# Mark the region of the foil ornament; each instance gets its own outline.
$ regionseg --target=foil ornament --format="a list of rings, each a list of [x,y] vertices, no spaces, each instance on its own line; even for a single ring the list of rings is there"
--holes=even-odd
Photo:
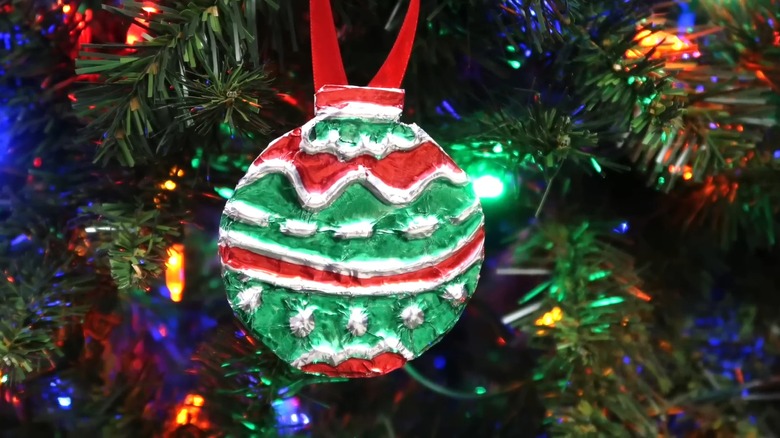
[[[452,329],[475,290],[483,257],[484,219],[480,203],[465,172],[418,125],[400,123],[405,93],[401,88],[370,84],[366,88],[334,83],[342,80],[327,81],[315,94],[315,118],[274,141],[254,161],[228,201],[221,220],[219,248],[229,303],[244,326],[282,359],[307,373],[345,377],[368,377],[386,374],[422,354]],[[312,15],[332,22],[326,0],[312,0]],[[400,83],[409,53],[395,81],[380,81],[380,85]],[[410,9],[416,16],[419,0],[413,0]],[[316,76],[318,51],[314,47]]]

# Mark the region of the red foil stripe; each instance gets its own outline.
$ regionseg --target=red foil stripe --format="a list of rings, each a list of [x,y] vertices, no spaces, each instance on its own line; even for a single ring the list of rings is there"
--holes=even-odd
[[[480,229],[471,241],[439,264],[411,272],[394,275],[362,278],[345,274],[322,270],[303,265],[288,262],[261,255],[245,249],[220,245],[219,251],[223,263],[235,269],[243,269],[260,270],[279,277],[292,278],[298,278],[331,285],[347,287],[364,287],[406,282],[425,281],[434,281],[438,280],[467,261],[476,251],[480,251],[484,240],[484,229]]]
[[[309,154],[299,150],[300,133],[292,132],[278,141],[266,150],[255,160],[254,165],[259,165],[268,160],[279,159],[292,162],[300,175],[304,188],[311,193],[323,193],[349,172],[362,168],[371,173],[389,186],[406,191],[420,180],[425,178],[440,167],[446,167],[457,173],[464,172],[433,142],[426,142],[408,151],[395,151],[380,159],[367,155],[362,155],[348,161],[342,161],[336,156],[329,153]]]
[[[387,352],[379,355],[372,359],[350,358],[336,366],[325,363],[314,363],[306,365],[301,368],[304,372],[322,374],[334,377],[348,377],[352,378],[361,377],[371,377],[381,375],[402,367],[406,362],[405,358],[398,354]]]
[[[368,103],[378,105],[403,109],[404,99],[405,94],[403,90],[397,89],[393,90],[372,88],[326,85],[319,90],[315,95],[315,111],[318,112],[324,108],[343,108],[349,103],[355,102]]]

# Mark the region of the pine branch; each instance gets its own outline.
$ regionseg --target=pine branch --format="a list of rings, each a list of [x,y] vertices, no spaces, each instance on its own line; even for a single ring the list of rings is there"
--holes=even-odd
[[[534,160],[542,158],[547,162],[540,165],[552,168],[551,163],[560,163],[563,155],[583,170],[601,172],[602,167],[624,168],[618,164],[613,146],[621,141],[627,131],[642,136],[662,130],[679,117],[682,106],[681,93],[674,89],[674,83],[664,69],[664,62],[653,58],[653,49],[644,56],[628,58],[627,54],[636,50],[638,34],[648,31],[636,25],[650,13],[650,9],[639,2],[617,5],[605,0],[597,5],[583,4],[571,9],[577,12],[571,22],[559,23],[566,36],[564,41],[548,44],[550,52],[533,55],[528,61],[537,61],[546,65],[541,76],[555,78],[553,82],[561,85],[543,83],[534,85],[541,97],[528,104],[532,109],[528,126],[516,122],[513,118],[525,119],[524,114],[508,116],[506,122],[491,123],[498,134],[507,131],[501,126],[509,126],[528,131],[519,144],[534,144],[537,151]],[[508,137],[515,141],[518,133],[507,132]],[[549,134],[541,136],[539,131],[550,128]],[[572,147],[559,147],[568,143]],[[551,148],[557,154],[549,154]]]
[[[187,121],[193,121],[198,130],[203,131],[215,126],[222,124],[228,125],[231,132],[236,132],[252,136],[268,132],[269,126],[257,115],[267,102],[259,99],[266,99],[269,92],[269,83],[266,75],[262,70],[244,71],[240,65],[225,78],[219,77],[213,77],[214,73],[210,72],[212,77],[203,77],[200,81],[192,82],[187,96],[182,99],[177,105],[183,110],[179,117]]]
[[[609,236],[587,223],[576,226],[549,223],[542,225],[528,241],[519,245],[516,251],[518,263],[529,263],[536,267],[551,266],[551,278],[538,286],[523,299],[522,304],[536,299],[540,304],[529,316],[514,323],[532,336],[532,345],[544,352],[537,369],[536,378],[550,415],[550,431],[557,436],[628,436],[632,433],[642,436],[654,436],[656,429],[654,417],[667,408],[663,394],[670,390],[670,384],[651,344],[648,325],[649,297],[638,288],[639,282],[631,257],[611,244]]]
[[[578,13],[582,2],[562,0],[534,0],[530,1],[507,1],[501,7],[513,21],[519,22],[519,31],[529,36],[531,45],[538,51],[542,51],[544,47],[548,47],[553,44],[561,42],[566,36],[566,29],[572,22],[582,18]]]
[[[106,253],[112,276],[119,290],[124,293],[148,289],[150,280],[161,275],[168,257],[169,242],[179,235],[178,222],[169,214],[164,213],[161,209],[150,209],[140,202],[134,206],[130,204],[103,204],[86,210],[98,217],[94,224],[95,232],[102,234],[98,248]]]
[[[124,165],[131,166],[151,160],[160,151],[173,151],[173,137],[168,132],[182,132],[194,123],[202,131],[212,129],[211,123],[224,122],[241,131],[255,134],[266,126],[259,113],[259,100],[272,93],[261,70],[255,27],[257,10],[255,0],[223,0],[216,3],[208,2],[175,3],[170,8],[159,4],[127,2],[122,9],[106,6],[113,12],[134,19],[134,25],[148,30],[141,41],[133,45],[119,44],[85,45],[81,58],[77,62],[77,74],[100,74],[102,87],[85,87],[77,96],[76,111],[90,121],[88,134],[103,138],[97,159],[102,161],[117,160]],[[253,69],[252,73],[241,74],[242,68]],[[202,112],[203,117],[192,117]]]
[[[670,395],[674,421],[661,425],[664,434],[692,433],[695,427],[702,433],[727,434],[739,430],[738,436],[763,436],[772,433],[754,419],[772,408],[760,399],[762,394],[771,391],[776,382],[771,366],[776,354],[766,339],[771,338],[770,329],[777,319],[774,311],[758,309],[767,306],[766,296],[754,302],[751,290],[738,282],[724,290],[708,288],[704,294],[684,294],[692,288],[670,279],[669,285],[657,301],[655,331],[659,339],[659,347],[668,354],[659,355],[675,384],[674,394]],[[653,268],[653,279],[669,278]],[[683,269],[696,272],[696,261]],[[686,425],[687,431],[680,430],[679,425]],[[767,313],[768,318],[762,318],[759,313]]]
[[[704,226],[713,230],[724,247],[744,237],[750,246],[775,245],[778,224],[777,209],[772,205],[780,194],[772,184],[778,171],[776,160],[767,146],[771,142],[770,129],[775,125],[776,97],[766,84],[772,85],[765,75],[741,60],[739,43],[736,52],[728,39],[734,37],[716,28],[703,28],[694,33],[689,42],[695,50],[704,52],[698,61],[680,61],[680,53],[667,53],[663,57],[674,77],[675,93],[684,109],[664,125],[642,123],[635,119],[632,132],[622,144],[630,150],[630,156],[639,169],[648,174],[648,185],[671,191],[677,184],[684,183],[677,198],[683,201],[675,214],[685,227]],[[762,30],[762,19],[742,14],[742,19],[756,21],[754,29]],[[675,31],[676,23],[660,19],[660,28]],[[730,7],[716,8],[718,13],[730,12]],[[731,20],[736,16],[726,14]]]
[[[707,178],[703,183],[684,188],[675,197],[673,218],[687,229],[701,228],[712,230],[723,248],[727,248],[736,242],[741,242],[752,248],[758,248],[776,245],[780,226],[777,207],[780,202],[780,169],[774,159],[752,160],[757,166],[725,173]],[[761,162],[766,163],[764,167],[757,165]]]
[[[638,35],[648,30],[635,24],[641,19],[632,13],[624,17],[609,17],[613,19],[597,20],[571,43],[558,58],[561,71],[571,68],[588,74],[574,75],[571,90],[582,106],[575,111],[584,111],[584,127],[612,135],[613,141],[627,131],[641,132],[653,127],[657,129],[664,126],[678,115],[680,110],[679,92],[673,89],[673,83],[663,69],[663,62],[652,58],[653,50],[637,59],[626,56],[636,49]],[[572,66],[563,65],[570,62]]]
[[[587,173],[593,171],[601,174],[601,167],[619,167],[616,163],[610,162],[607,157],[600,157],[593,152],[598,149],[598,136],[575,122],[573,118],[557,108],[547,106],[536,99],[527,109],[520,110],[518,116],[507,111],[495,113],[488,122],[480,140],[491,140],[512,144],[511,151],[523,159],[535,163],[549,179],[565,162],[569,162]]]
[[[47,2],[15,2],[0,18],[0,28],[7,30],[9,39],[2,52],[4,86],[14,90],[5,92],[2,101],[6,111],[13,116],[3,128],[8,141],[8,155],[4,150],[2,217],[0,223],[0,266],[4,267],[0,291],[0,338],[0,372],[16,383],[54,367],[62,355],[63,335],[79,323],[89,307],[84,297],[99,286],[102,279],[89,267],[77,237],[68,224],[78,202],[78,194],[72,194],[89,175],[81,172],[83,161],[72,140],[78,127],[66,95],[72,82],[72,61],[69,50],[81,33],[77,22],[63,19],[62,11]]]
[[[83,295],[93,287],[93,277],[85,272],[67,253],[67,249],[55,238],[40,239],[22,235],[3,242],[4,249],[0,255],[0,263],[4,268],[0,287],[0,372],[14,383],[20,382],[29,374],[50,367],[60,354],[58,331],[79,321],[89,307],[80,303]]]
[[[774,2],[763,0],[756,0],[749,2],[719,2],[711,0],[700,1],[700,7],[714,23],[724,29],[727,40],[715,49],[725,52],[731,59],[749,70],[753,71],[776,92],[780,91],[780,49],[777,45],[777,34],[780,30],[780,24],[777,19],[780,15],[780,10]]]
[[[639,169],[648,173],[648,184],[671,190],[680,179],[702,182],[706,178],[742,166],[762,140],[768,127],[775,122],[766,115],[774,109],[768,89],[750,72],[732,65],[715,62],[708,64],[689,62],[680,63],[671,59],[675,84],[674,97],[683,109],[665,123],[648,124],[639,117],[632,122],[632,132],[623,144],[631,150],[631,157]]]
[[[327,377],[319,377],[302,373],[283,362],[267,348],[248,336],[245,330],[235,323],[230,327],[224,327],[213,335],[212,340],[201,345],[194,358],[197,364],[195,371],[198,382],[198,391],[209,403],[203,407],[215,425],[219,425],[219,433],[238,436],[257,433],[262,436],[274,436],[282,431],[276,429],[276,420],[272,404],[276,400],[293,396],[305,386],[335,380]]]

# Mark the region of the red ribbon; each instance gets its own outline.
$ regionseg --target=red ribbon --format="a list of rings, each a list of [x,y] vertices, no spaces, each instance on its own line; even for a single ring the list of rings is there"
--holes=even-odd
[[[326,85],[349,85],[344,68],[330,4],[330,0],[310,0],[310,13],[313,68],[315,91]],[[368,86],[383,88],[399,88],[401,84],[407,68],[413,45],[419,16],[420,0],[411,0],[410,5],[396,41],[388,57]]]

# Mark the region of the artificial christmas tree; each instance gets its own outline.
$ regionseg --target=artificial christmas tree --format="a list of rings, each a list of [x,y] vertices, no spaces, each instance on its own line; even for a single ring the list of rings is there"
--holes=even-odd
[[[0,328],[0,431],[9,436],[714,436],[771,436],[778,433],[778,209],[777,84],[780,8],[774,1],[504,0],[421,0],[416,36],[400,45],[412,53],[403,84],[370,84],[403,31],[405,2],[334,1],[329,38],[308,37],[324,3],[268,0],[164,1],[8,1],[2,5],[2,151]],[[379,368],[359,363],[374,379],[345,379],[355,370],[297,369],[298,343],[313,342],[337,356],[367,337],[411,341],[416,361]],[[477,286],[478,250],[465,271],[440,269],[413,290],[378,296],[355,294],[363,286],[366,256],[377,272],[418,273],[399,266],[452,250],[469,241],[484,248],[484,263]],[[284,276],[289,259],[264,267],[265,278],[251,278],[232,249],[258,250],[256,243],[274,244],[273,254],[306,254],[292,261],[338,277]],[[389,100],[369,111],[335,117],[332,107],[362,100],[378,104],[377,87]],[[434,169],[445,169],[446,177],[430,182],[411,198],[399,196]],[[351,169],[356,162],[363,180],[324,197]],[[266,171],[281,159],[294,164],[302,181],[290,183],[289,173]],[[310,74],[313,53],[337,80]],[[330,70],[335,65],[339,45],[348,71]],[[392,161],[392,155],[422,152],[425,157]],[[331,49],[308,51],[310,42],[328,44]],[[342,101],[322,103],[332,91]],[[380,164],[393,163],[393,177]],[[292,138],[301,149],[287,150]]]

